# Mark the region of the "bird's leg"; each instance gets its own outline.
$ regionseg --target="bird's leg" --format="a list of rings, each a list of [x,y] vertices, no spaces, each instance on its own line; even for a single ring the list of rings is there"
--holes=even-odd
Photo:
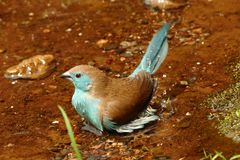
[[[93,133],[98,136],[102,136],[102,131],[99,130],[92,126],[87,122],[84,122],[84,127],[83,125],[82,129],[90,132]]]

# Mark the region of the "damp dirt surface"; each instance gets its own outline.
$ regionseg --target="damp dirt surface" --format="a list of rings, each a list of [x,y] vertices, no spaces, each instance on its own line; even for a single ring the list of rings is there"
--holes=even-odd
[[[240,145],[219,134],[215,128],[216,124],[206,118],[211,111],[201,103],[210,95],[227,88],[233,81],[226,68],[240,55],[240,3],[236,0],[189,0],[186,7],[163,12],[154,10],[145,6],[141,0],[107,0],[103,1],[93,0],[86,1],[22,0],[0,0],[0,125],[0,159],[7,160],[31,160],[66,159],[71,156],[70,143],[65,126],[57,105],[61,105],[65,108],[73,126],[78,143],[84,158],[101,159],[174,159],[194,160],[203,157],[203,148],[208,152],[221,151],[227,157],[240,152]],[[139,62],[152,36],[166,21],[175,22],[169,33],[169,53],[166,59],[155,76],[159,81],[159,86],[154,105],[159,111],[161,120],[148,126],[144,129],[131,134],[120,135],[112,133],[104,133],[101,138],[90,133],[82,130],[83,121],[71,105],[71,97],[73,93],[73,87],[68,81],[58,78],[60,74],[74,66],[81,64],[88,64],[93,65],[103,70],[112,77],[126,76],[132,72]],[[4,71],[9,67],[18,63],[22,60],[38,54],[54,54],[58,64],[54,72],[46,78],[37,80],[20,80],[14,81],[4,78]],[[161,99],[171,99],[171,105],[176,113],[172,114],[168,108],[163,111],[160,104]],[[122,41],[134,42],[135,46],[120,47]]]

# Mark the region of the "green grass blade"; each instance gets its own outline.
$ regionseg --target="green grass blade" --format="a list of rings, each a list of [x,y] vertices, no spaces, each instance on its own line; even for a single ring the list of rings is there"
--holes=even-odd
[[[77,144],[75,140],[73,131],[68,117],[66,113],[63,108],[59,105],[58,106],[59,110],[60,110],[62,115],[64,119],[64,120],[68,133],[71,143],[71,145],[76,155],[77,160],[82,160],[81,154],[77,146]]]
[[[204,150],[206,149],[203,149],[204,157],[199,160],[208,160],[210,158],[210,154],[208,155],[206,151]]]
[[[212,160],[216,160],[218,157],[222,159],[220,160],[226,160],[226,159],[222,154],[221,152],[215,151],[215,154],[213,158],[212,159]]]
[[[240,155],[235,155],[231,157],[230,160],[239,160],[240,159]]]
[[[204,157],[200,159],[203,160],[217,160],[219,159],[224,160],[228,160],[224,157],[226,156],[223,156],[222,152],[215,151],[215,154],[213,155],[210,153],[208,153],[204,150],[206,149],[203,149]],[[240,154],[232,156],[229,160],[240,160]]]

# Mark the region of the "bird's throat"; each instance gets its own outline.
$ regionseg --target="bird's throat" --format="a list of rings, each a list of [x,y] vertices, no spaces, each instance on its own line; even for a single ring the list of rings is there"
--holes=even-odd
[[[76,89],[72,98],[72,103],[77,112],[88,121],[97,128],[102,131],[103,129],[100,116],[100,107],[101,101],[98,99],[92,96],[87,92],[86,92]]]

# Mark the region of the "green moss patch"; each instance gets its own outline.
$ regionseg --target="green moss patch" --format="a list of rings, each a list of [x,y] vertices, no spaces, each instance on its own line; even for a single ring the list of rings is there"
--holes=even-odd
[[[238,81],[240,81],[240,59],[237,63],[233,64],[230,68],[232,72],[234,78]]]
[[[210,108],[211,108],[212,112],[209,116],[209,119],[217,119],[219,122],[217,126],[220,132],[221,133],[228,137],[233,139],[236,142],[240,142],[240,81],[239,83],[240,77],[240,62],[239,62],[230,67],[233,73],[234,78],[237,82],[229,87],[229,88],[207,99],[207,103]]]

